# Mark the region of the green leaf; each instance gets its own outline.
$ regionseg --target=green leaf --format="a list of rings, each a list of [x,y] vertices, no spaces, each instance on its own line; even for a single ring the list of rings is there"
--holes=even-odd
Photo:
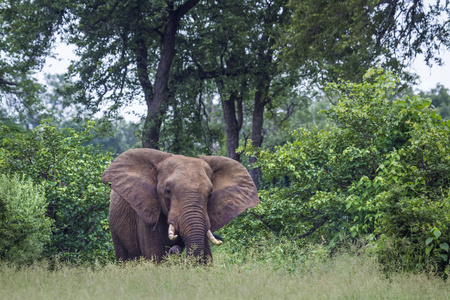
[[[444,254],[440,254],[439,256],[446,262],[448,261],[448,255]]]
[[[55,187],[58,183],[57,182],[49,181],[48,183],[51,187]]]
[[[433,245],[431,245],[427,247],[426,248],[425,252],[427,256],[429,256],[432,249],[433,249]]]
[[[449,245],[446,243],[441,243],[440,246],[440,248],[446,251],[447,252],[449,252]]]
[[[440,237],[442,233],[437,229],[435,228],[433,231],[433,233],[437,239],[438,238]]]
[[[428,239],[427,237],[426,244],[427,245],[428,245],[435,239],[433,237],[429,237]]]

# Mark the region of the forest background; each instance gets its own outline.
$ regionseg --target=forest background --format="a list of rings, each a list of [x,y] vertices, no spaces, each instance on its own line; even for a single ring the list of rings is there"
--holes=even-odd
[[[247,167],[259,189],[262,204],[238,218],[220,232],[229,243],[230,253],[243,251],[242,244],[258,247],[267,242],[273,249],[268,256],[284,253],[291,247],[305,248],[309,244],[321,245],[329,255],[355,244],[377,257],[389,271],[433,268],[440,274],[448,274],[450,234],[449,193],[449,137],[450,99],[448,87],[438,84],[430,91],[412,91],[417,76],[407,67],[420,54],[429,66],[441,64],[439,52],[450,48],[449,3],[438,1],[312,1],[307,0],[241,1],[68,1],[3,1],[0,6],[2,30],[0,41],[1,140],[0,165],[2,173],[0,196],[0,259],[20,263],[31,262],[42,257],[73,261],[111,261],[113,254],[107,219],[109,189],[101,184],[100,176],[114,157],[129,148],[149,147],[186,155],[223,155],[242,162]],[[44,85],[36,79],[56,43],[72,44],[75,52],[67,74],[48,76]],[[133,111],[140,119],[136,123],[124,121],[121,111],[138,101],[144,111]]]

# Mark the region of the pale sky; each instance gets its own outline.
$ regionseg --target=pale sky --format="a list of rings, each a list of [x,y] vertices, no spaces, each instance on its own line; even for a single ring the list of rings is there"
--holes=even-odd
[[[414,88],[423,91],[428,91],[435,87],[439,83],[450,89],[450,52],[446,51],[441,53],[441,58],[443,58],[444,66],[433,65],[432,68],[426,66],[423,56],[416,58],[411,68],[412,71],[420,76],[420,80],[419,84],[414,86]]]

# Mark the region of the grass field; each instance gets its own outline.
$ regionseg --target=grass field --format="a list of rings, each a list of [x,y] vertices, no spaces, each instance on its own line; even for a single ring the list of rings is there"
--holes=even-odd
[[[440,278],[423,274],[399,273],[388,278],[381,272],[378,264],[362,257],[343,255],[333,259],[315,259],[304,261],[295,266],[282,266],[278,264],[253,260],[239,263],[229,263],[229,258],[224,254],[218,253],[212,266],[202,267],[189,266],[180,259],[157,266],[149,262],[136,262],[125,264],[111,264],[104,266],[72,266],[62,265],[51,271],[47,266],[42,264],[18,269],[4,265],[0,266],[0,299],[7,299],[214,299],[371,299],[450,299],[450,284]]]

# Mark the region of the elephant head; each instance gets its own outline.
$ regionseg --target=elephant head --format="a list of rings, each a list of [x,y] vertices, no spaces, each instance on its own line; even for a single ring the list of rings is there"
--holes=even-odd
[[[117,259],[131,259],[141,256],[158,260],[168,252],[177,252],[186,246],[186,252],[198,257],[211,257],[208,239],[216,245],[222,242],[215,239],[212,232],[221,228],[246,209],[257,205],[259,201],[256,188],[246,169],[239,163],[231,159],[217,156],[202,156],[195,158],[172,154],[152,149],[133,149],[125,152],[117,157],[103,174],[102,182],[111,184],[110,225]]]

